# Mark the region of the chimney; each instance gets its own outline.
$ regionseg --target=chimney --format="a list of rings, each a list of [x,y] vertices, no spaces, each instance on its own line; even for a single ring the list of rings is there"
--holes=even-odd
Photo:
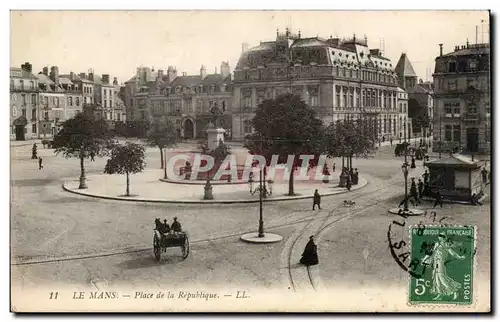
[[[88,78],[87,77],[86,73],[80,73],[79,76],[81,78],[84,80]]]
[[[25,62],[25,64],[21,65],[21,68],[25,71],[31,73],[32,71],[32,66],[29,62]]]
[[[118,85],[117,77],[114,77],[113,80],[113,85]]]
[[[423,81],[420,77],[419,82],[421,85],[423,82]]]
[[[182,76],[187,76],[187,74],[188,73],[184,72],[183,71]]]
[[[74,72],[70,72],[69,77],[72,82],[74,79]]]
[[[50,77],[53,82],[57,85],[59,84],[59,74],[58,67],[56,66],[52,66],[51,68]]]
[[[102,74],[102,82],[105,84],[109,84],[110,80],[110,75],[108,74]]]
[[[203,64],[200,69],[200,73],[201,79],[205,79],[206,77],[206,68]]]
[[[230,74],[230,69],[229,62],[223,62],[225,61],[221,62],[220,70],[221,72],[221,77],[223,80],[227,78]]]
[[[243,53],[247,51],[248,51],[249,47],[249,44],[245,42],[246,43],[242,43],[242,53]]]
[[[94,81],[94,73],[92,72],[91,71],[88,75],[88,80],[92,82]]]
[[[443,54],[443,44],[439,44],[440,50],[440,56],[444,55]]]
[[[48,71],[48,67],[43,67],[42,73],[47,76],[48,76],[49,72]]]

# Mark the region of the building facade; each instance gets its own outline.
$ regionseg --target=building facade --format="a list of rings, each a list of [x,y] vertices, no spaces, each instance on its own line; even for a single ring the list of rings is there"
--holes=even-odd
[[[38,80],[32,72],[32,65],[29,63],[24,63],[21,68],[13,67],[10,68],[10,134],[11,140],[26,140],[38,137],[39,131],[38,123],[39,111],[39,91]]]
[[[146,75],[146,79],[141,79],[138,75],[127,83],[125,90],[126,95],[134,92],[131,106],[126,106],[132,121],[137,121],[152,124],[165,124],[168,119],[174,124],[178,136],[187,139],[204,138],[208,124],[213,120],[214,112],[218,115],[216,120],[217,125],[225,129],[228,137],[232,135],[232,125],[230,113],[232,109],[231,74],[228,62],[222,62],[220,73],[208,74],[205,66],[200,67],[200,75],[186,75],[178,76],[175,67],[169,66],[166,73],[162,70],[158,70],[154,81],[144,82],[152,77]]]
[[[395,138],[401,130],[398,126],[397,79],[392,62],[381,54],[380,49],[368,49],[367,40],[355,38],[343,40],[338,38],[322,39],[317,37],[311,38],[301,38],[300,34],[294,35],[288,30],[284,33],[277,32],[275,41],[261,42],[259,46],[247,49],[246,43],[234,72],[232,121],[233,125],[233,139],[240,140],[252,132],[251,122],[257,106],[265,99],[271,99],[288,92],[298,95],[315,110],[317,115],[326,124],[339,120],[363,118],[367,120],[377,136],[381,139]]]
[[[395,70],[398,77],[398,83],[401,88],[405,90],[408,95],[408,115],[412,120],[412,124],[411,129],[419,136],[426,136],[432,132],[433,106],[433,92],[432,83],[425,83],[421,80],[417,82],[418,77],[406,53],[402,53]]]
[[[446,151],[457,147],[465,152],[485,154],[490,153],[491,134],[490,49],[489,44],[468,44],[455,47],[453,52],[443,54],[442,43],[440,47],[440,54],[435,60],[435,70],[433,75],[434,83],[434,138],[433,151]]]

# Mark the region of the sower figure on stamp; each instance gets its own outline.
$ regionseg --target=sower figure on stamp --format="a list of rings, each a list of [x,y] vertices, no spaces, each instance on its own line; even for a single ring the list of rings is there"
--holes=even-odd
[[[311,237],[306,245],[301,257],[300,262],[300,263],[308,266],[313,265],[315,265],[319,263],[317,252],[317,247],[314,242],[313,236],[309,236]]]
[[[316,189],[314,193],[313,200],[313,210],[315,210],[315,209],[316,204],[321,211],[321,205],[320,207],[321,200],[321,196],[318,191],[318,189]]]
[[[453,296],[453,300],[457,299],[459,290],[462,286],[460,283],[454,280],[447,274],[446,269],[448,260],[448,257],[452,257],[461,260],[465,259],[465,256],[457,254],[452,248],[453,244],[446,241],[445,235],[439,233],[438,238],[438,242],[435,244],[431,255],[427,255],[422,259],[422,263],[430,264],[432,268],[432,286],[430,292],[437,295],[433,300],[438,300],[445,296]]]

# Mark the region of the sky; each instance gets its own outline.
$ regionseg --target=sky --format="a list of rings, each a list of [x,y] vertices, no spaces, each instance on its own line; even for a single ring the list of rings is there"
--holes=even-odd
[[[443,43],[443,52],[451,52],[456,45],[465,45],[467,38],[471,44],[476,42],[476,25],[478,42],[489,42],[489,16],[487,11],[11,11],[10,65],[19,67],[25,62],[30,62],[36,74],[45,66],[58,66],[61,74],[87,72],[92,68],[96,74],[109,74],[121,83],[133,77],[138,66],[143,66],[166,70],[169,65],[176,66],[178,73],[198,74],[202,64],[206,66],[208,74],[219,70],[221,62],[228,61],[233,70],[241,53],[243,41],[254,47],[261,41],[275,40],[277,27],[282,31],[288,26],[296,33],[300,29],[302,37],[353,37],[367,37],[369,48],[380,48],[382,38],[384,45],[384,55],[396,64],[402,52],[406,52],[418,76],[424,80],[431,79],[435,58],[439,53],[439,44]]]

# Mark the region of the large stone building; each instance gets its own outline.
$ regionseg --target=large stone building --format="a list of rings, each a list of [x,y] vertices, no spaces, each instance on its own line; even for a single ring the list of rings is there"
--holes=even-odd
[[[233,139],[241,140],[252,131],[251,122],[257,106],[265,99],[274,98],[282,93],[291,92],[300,96],[304,101],[315,109],[318,115],[326,124],[344,119],[367,119],[379,139],[395,137],[401,132],[397,100],[398,94],[398,83],[392,62],[381,54],[380,50],[368,48],[366,39],[353,38],[344,40],[338,38],[322,39],[317,37],[302,38],[300,34],[294,35],[288,30],[284,33],[277,32],[275,41],[262,42],[257,46],[246,50],[242,53],[234,71],[232,120],[233,124]]]
[[[58,67],[52,66],[50,75],[48,75],[48,67],[43,68],[43,72],[37,75],[40,92],[39,131],[42,138],[49,136],[53,136],[57,131],[62,122],[66,119],[66,112],[67,99],[64,90],[61,85],[61,79],[58,74]]]
[[[133,96],[127,109],[130,116],[130,121],[138,121],[150,124],[154,123],[163,124],[168,119],[174,124],[177,134],[185,139],[200,138],[205,137],[205,132],[214,112],[218,114],[217,125],[226,129],[226,134],[231,138],[231,118],[230,114],[232,102],[230,65],[226,62],[221,62],[220,73],[215,70],[214,74],[208,74],[205,66],[201,66],[199,75],[186,75],[178,76],[175,67],[169,66],[165,74],[163,70],[159,70],[154,74],[148,74],[148,70],[138,70],[138,74],[125,84],[125,103]],[[154,75],[154,80],[150,79]]]
[[[428,136],[432,131],[433,105],[433,94],[432,83],[425,83],[421,80],[417,82],[418,77],[406,53],[402,53],[396,66],[395,71],[398,76],[398,83],[401,88],[405,90],[408,95],[408,117],[412,119],[411,129],[419,136]]]
[[[19,68],[15,67],[10,67],[10,136],[12,140],[24,140],[38,137],[39,129],[38,125],[39,107],[39,91],[38,80],[32,72],[32,64],[26,63]]]
[[[434,138],[433,151],[444,151],[457,147],[471,153],[490,153],[491,118],[490,81],[490,44],[468,44],[455,47],[453,52],[443,54],[442,43],[440,47],[440,55],[435,59],[434,84]]]

